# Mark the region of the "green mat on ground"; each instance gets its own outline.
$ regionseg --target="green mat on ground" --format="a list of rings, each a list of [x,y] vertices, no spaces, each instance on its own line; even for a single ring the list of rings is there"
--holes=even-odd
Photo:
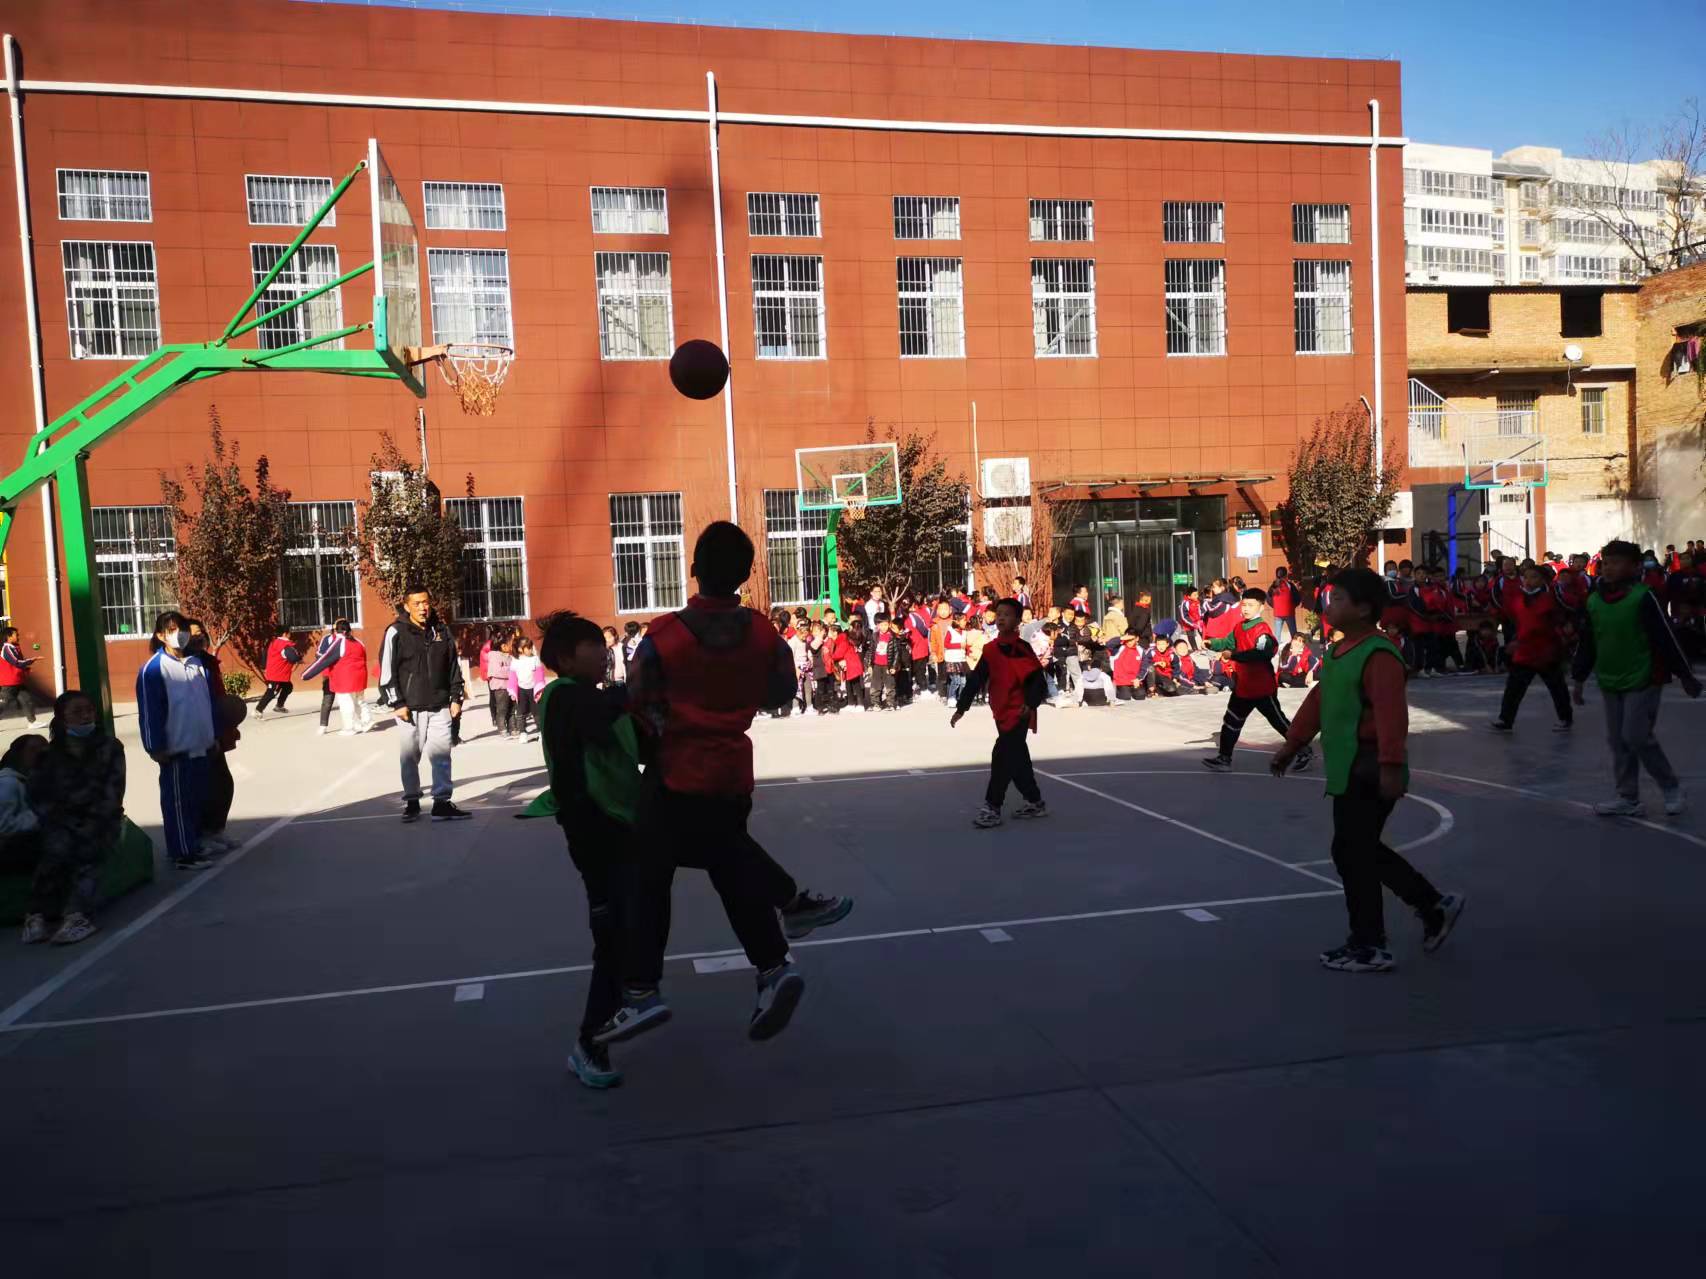
[[[126,817],[118,844],[100,865],[97,877],[97,905],[104,905],[154,878],[154,846],[147,835]],[[32,877],[28,875],[0,875],[0,924],[20,924],[27,913]]]

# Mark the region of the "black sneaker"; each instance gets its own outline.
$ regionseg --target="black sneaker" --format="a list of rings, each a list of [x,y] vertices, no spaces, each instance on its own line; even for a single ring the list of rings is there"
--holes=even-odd
[[[421,813],[420,802],[416,799],[407,799],[404,804],[401,821],[405,823],[412,823],[418,820]]]
[[[839,922],[849,914],[854,903],[850,896],[819,896],[802,889],[791,903],[780,911],[785,937],[790,940],[801,940],[817,928],[830,926]]]
[[[1233,764],[1232,759],[1219,755],[1205,758],[1201,761],[1204,767],[1214,772],[1232,772]]]
[[[1429,952],[1437,950],[1449,936],[1464,908],[1466,897],[1460,893],[1449,893],[1443,895],[1433,909],[1425,912],[1419,912],[1423,923],[1423,949]]]
[[[749,1024],[749,1038],[758,1041],[768,1040],[786,1028],[803,994],[805,983],[790,961],[786,961],[767,974],[760,974],[757,979],[757,1003]]]
[[[434,802],[431,812],[431,821],[453,821],[470,819],[475,815],[457,806],[449,800],[440,800]]]
[[[568,1060],[568,1067],[577,1077],[582,1085],[595,1090],[603,1090],[618,1086],[622,1081],[622,1074],[611,1065],[608,1047],[583,1039],[578,1041]]]
[[[1333,970],[1357,973],[1391,971],[1396,965],[1390,952],[1384,948],[1349,943],[1322,953],[1318,958],[1323,966]]]
[[[1491,731],[1502,733],[1509,733],[1513,731],[1513,725],[1500,718],[1491,721],[1488,726]]]
[[[1291,772],[1300,773],[1308,769],[1313,760],[1315,753],[1311,746],[1304,746],[1297,753],[1291,766]]]
[[[210,867],[215,863],[211,860],[198,854],[187,857],[174,859],[173,863],[176,869],[187,871],[199,871]]]

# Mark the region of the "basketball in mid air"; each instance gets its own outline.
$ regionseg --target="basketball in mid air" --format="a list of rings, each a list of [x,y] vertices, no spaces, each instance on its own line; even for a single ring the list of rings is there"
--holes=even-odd
[[[716,344],[702,339],[694,339],[681,343],[670,360],[669,372],[672,383],[681,394],[696,400],[705,400],[714,397],[723,389],[729,374],[729,364],[724,354]]]

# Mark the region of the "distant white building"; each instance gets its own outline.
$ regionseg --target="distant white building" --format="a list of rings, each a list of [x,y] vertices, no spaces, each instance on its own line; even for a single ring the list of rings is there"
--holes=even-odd
[[[1674,168],[1661,161],[1623,164],[1566,156],[1554,148],[1523,146],[1495,156],[1490,150],[1412,143],[1404,148],[1407,283],[1415,285],[1555,285],[1632,282],[1643,275],[1641,264],[1608,220],[1656,248],[1669,245],[1679,221],[1706,256],[1706,201],[1699,190],[1681,191]]]

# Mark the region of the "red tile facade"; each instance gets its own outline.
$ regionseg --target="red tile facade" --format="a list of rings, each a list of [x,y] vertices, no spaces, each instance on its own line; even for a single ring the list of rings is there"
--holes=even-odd
[[[793,485],[793,448],[860,439],[868,421],[932,429],[954,468],[971,472],[970,407],[975,400],[983,456],[1028,455],[1037,480],[1283,474],[1296,440],[1317,415],[1375,390],[1368,146],[1279,141],[1068,137],[724,123],[721,142],[738,483],[744,491]],[[507,230],[422,234],[425,245],[507,249],[517,361],[496,417],[466,420],[442,392],[426,402],[432,472],[450,493],[471,473],[481,495],[525,498],[530,606],[614,615],[609,494],[666,490],[685,494],[688,530],[728,512],[722,404],[675,395],[662,363],[600,360],[593,253],[630,248],[671,254],[674,338],[717,337],[718,308],[706,124],[495,111],[311,105],[34,91],[24,97],[25,137],[49,417],[120,371],[121,362],[69,359],[61,240],[151,240],[157,254],[163,341],[211,339],[251,287],[248,245],[288,240],[290,229],[247,224],[243,174],[342,175],[377,135],[419,221],[422,180],[503,183]],[[724,113],[1237,133],[1367,135],[1370,97],[1380,99],[1383,135],[1401,133],[1397,63],[881,38],[225,0],[217,30],[190,30],[176,0],[65,0],[12,12],[26,79],[703,111],[706,71],[716,73]],[[210,402],[249,457],[265,453],[299,501],[358,497],[380,429],[414,440],[416,402],[393,384],[290,375],[216,380],[180,393],[98,451],[90,465],[97,506],[157,503],[159,470],[203,457]],[[827,360],[755,361],[749,252],[821,253],[826,266]],[[964,258],[965,359],[900,359],[895,258],[938,254]],[[1097,356],[1041,360],[1033,353],[1030,260],[1053,256],[1096,259]],[[1163,259],[1211,256],[1226,259],[1228,356],[1165,356]],[[1298,256],[1352,259],[1354,355],[1295,356],[1291,265]],[[1379,152],[1387,435],[1402,445],[1405,384],[1401,149]],[[145,169],[152,175],[153,223],[62,222],[55,199],[56,168]],[[25,308],[17,253],[0,249],[0,350],[6,455],[19,460],[31,423]],[[48,646],[38,505],[22,506],[8,557],[11,612],[30,642]],[[668,236],[593,235],[590,185],[666,187]],[[810,192],[821,196],[821,239],[748,241],[748,191]],[[958,242],[895,241],[893,195],[957,195],[963,228]],[[1028,237],[1029,198],[1093,199],[1093,244],[1034,244]],[[1164,200],[1224,201],[1224,245],[1163,245]],[[312,242],[337,245],[344,271],[369,259],[367,200],[352,193]],[[1351,245],[1294,246],[1293,202],[1349,204]],[[1202,489],[1227,496],[1227,559],[1233,511],[1283,498],[1281,481]],[[108,652],[120,697],[140,656],[138,643],[115,640]],[[369,294],[361,281],[342,290],[346,323],[366,319]],[[16,244],[13,200],[0,201],[0,244]],[[369,626],[389,611],[364,600]]]

